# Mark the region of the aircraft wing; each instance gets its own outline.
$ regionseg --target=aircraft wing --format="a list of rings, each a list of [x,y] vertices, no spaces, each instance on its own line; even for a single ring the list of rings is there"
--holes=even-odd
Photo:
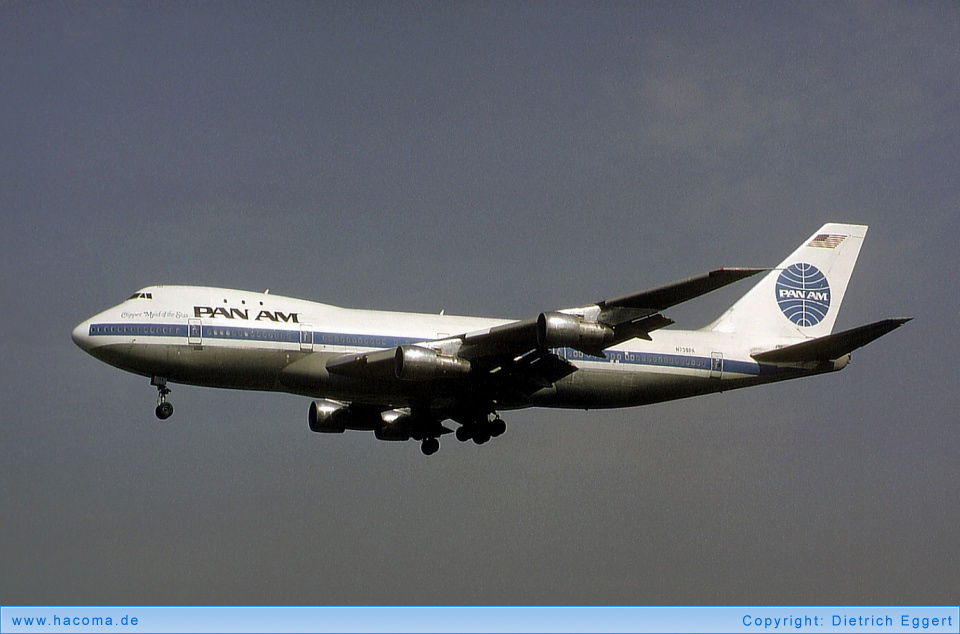
[[[835,360],[867,344],[899,327],[912,318],[900,318],[898,319],[888,319],[852,329],[801,342],[796,344],[750,355],[757,361],[779,363],[813,362]]]
[[[589,306],[541,314],[536,318],[512,323],[482,331],[461,335],[463,346],[459,354],[468,359],[522,353],[534,348],[571,347],[593,356],[604,357],[603,350],[633,338],[651,339],[650,333],[675,322],[659,313],[664,309],[695,298],[745,278],[767,270],[756,268],[724,268],[637,293],[601,301]]]
[[[595,305],[600,309],[596,320],[611,326],[616,334],[612,345],[634,338],[651,339],[648,333],[675,322],[658,313],[662,310],[698,297],[712,291],[767,270],[760,268],[722,268],[700,275],[637,293],[599,302]]]
[[[656,312],[687,301],[745,278],[770,269],[760,268],[721,268],[703,274],[637,293],[599,302],[596,303],[601,309],[601,317],[614,315],[616,310],[632,309]]]
[[[768,269],[727,268],[715,270],[708,273],[637,293],[599,302],[585,307],[542,313],[537,317],[459,335],[440,342],[426,341],[418,345],[361,353],[350,353],[329,360],[325,365],[329,372],[354,378],[403,379],[404,368],[422,362],[437,369],[430,378],[473,378],[476,385],[499,394],[510,392],[529,395],[574,372],[577,367],[549,350],[569,347],[595,357],[603,357],[605,349],[633,338],[651,339],[650,333],[674,322],[659,312]]]

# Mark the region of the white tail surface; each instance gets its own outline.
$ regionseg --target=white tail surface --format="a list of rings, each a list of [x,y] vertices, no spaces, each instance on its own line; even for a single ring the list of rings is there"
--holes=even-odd
[[[736,333],[792,339],[803,339],[823,336],[831,333],[868,227],[864,225],[829,223],[823,226],[777,267],[765,276],[715,322],[706,328],[715,332]]]

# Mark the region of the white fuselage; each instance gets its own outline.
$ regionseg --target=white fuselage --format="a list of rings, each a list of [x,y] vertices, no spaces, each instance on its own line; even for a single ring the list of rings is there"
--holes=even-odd
[[[340,376],[326,371],[326,361],[350,353],[363,353],[416,343],[454,355],[461,344],[458,335],[486,330],[514,320],[351,309],[262,293],[204,287],[157,286],[143,289],[128,300],[81,323],[73,332],[73,340],[90,354],[114,366],[141,375],[201,386],[285,392],[347,401],[405,407],[417,402],[440,408],[456,395],[456,378],[437,390],[437,382],[371,381]],[[538,391],[499,403],[502,409],[525,407],[597,408],[634,406],[840,369],[846,361],[828,365],[760,364],[749,356],[754,352],[774,348],[778,340],[747,340],[743,336],[702,330],[690,331],[663,329],[652,334],[652,341],[634,339],[607,349],[605,358],[592,357],[571,348],[553,350],[578,368],[576,372]]]

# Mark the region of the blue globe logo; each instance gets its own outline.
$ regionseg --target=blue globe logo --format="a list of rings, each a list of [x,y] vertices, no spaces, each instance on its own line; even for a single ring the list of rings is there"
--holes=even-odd
[[[784,315],[793,323],[802,327],[816,326],[827,315],[830,305],[830,287],[825,275],[813,265],[805,263],[795,263],[783,271],[776,282],[775,291],[778,304]]]

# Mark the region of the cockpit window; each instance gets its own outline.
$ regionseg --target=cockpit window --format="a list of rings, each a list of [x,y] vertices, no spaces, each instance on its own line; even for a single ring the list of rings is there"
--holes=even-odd
[[[138,299],[148,299],[148,300],[152,299],[152,293],[137,292],[127,299],[129,300]]]

